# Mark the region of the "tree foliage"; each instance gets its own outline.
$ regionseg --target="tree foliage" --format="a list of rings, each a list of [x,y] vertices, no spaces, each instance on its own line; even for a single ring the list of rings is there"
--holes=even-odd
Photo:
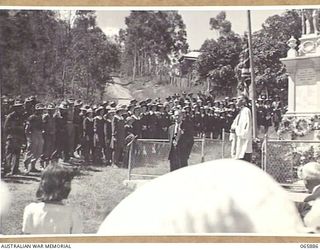
[[[161,75],[168,69],[172,61],[176,60],[181,54],[186,52],[188,47],[186,40],[186,30],[181,15],[179,15],[177,11],[131,11],[130,15],[125,19],[126,29],[120,31],[119,36],[124,48],[124,51],[122,61],[122,69],[124,73],[135,78],[136,75],[142,76],[151,75]]]
[[[203,52],[197,64],[197,68],[200,76],[202,79],[209,77],[210,80],[217,89],[227,91],[236,85],[237,81],[234,73],[234,69],[239,61],[239,55],[242,49],[242,40],[240,36],[231,30],[231,23],[226,20],[226,16],[225,12],[220,12],[216,18],[210,18],[210,24],[211,28],[218,30],[220,35],[218,39],[207,39],[202,45],[200,50]]]
[[[110,73],[119,66],[119,47],[108,39],[96,23],[95,11],[78,11],[63,18],[59,18],[59,12],[48,10],[16,10],[12,11],[2,10],[0,14],[0,27],[1,37],[0,41],[1,59],[1,85],[3,94],[19,95],[26,96],[35,93],[44,98],[48,96],[55,98],[61,98],[70,96],[91,99],[104,87],[105,83],[110,77]]]
[[[287,96],[287,82],[288,82],[286,70],[283,64],[281,63],[280,58],[285,58],[288,50],[287,42],[292,35],[297,39],[301,37],[301,18],[298,10],[288,10],[281,14],[270,16],[263,24],[261,29],[253,34],[253,49],[254,69],[256,77],[256,82],[258,94],[263,91],[267,91],[270,95],[283,91],[283,96]],[[219,31],[219,38],[207,40],[203,43],[201,49],[203,53],[198,63],[198,69],[199,75],[203,78],[209,77],[211,80],[220,90],[226,87],[235,87],[239,77],[234,70],[239,61],[240,56],[247,43],[247,35],[241,37],[232,31],[231,24],[226,18],[226,12],[221,12],[214,18],[210,18],[210,28]]]
[[[298,40],[301,36],[301,18],[297,10],[286,10],[283,14],[270,16],[264,23],[261,30],[253,34],[253,49],[256,78],[257,88],[259,90],[265,90],[270,94],[278,93],[282,90],[286,90],[288,81],[286,69],[280,60],[280,58],[285,58],[288,50],[287,42],[292,35]],[[287,96],[285,92],[283,96]]]

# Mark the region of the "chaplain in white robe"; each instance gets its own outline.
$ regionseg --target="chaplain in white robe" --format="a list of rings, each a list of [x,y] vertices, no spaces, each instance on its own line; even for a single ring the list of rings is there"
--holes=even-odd
[[[236,105],[240,110],[239,114],[236,117],[232,124],[230,132],[230,139],[232,143],[231,148],[231,157],[235,159],[240,159],[245,160],[250,162],[252,153],[252,118],[251,111],[246,105],[248,101],[247,97],[242,94],[238,96]]]

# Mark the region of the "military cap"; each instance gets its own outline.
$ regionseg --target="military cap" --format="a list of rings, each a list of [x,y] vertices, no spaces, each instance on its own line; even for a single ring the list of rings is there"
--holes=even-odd
[[[58,108],[61,109],[68,109],[68,106],[66,102],[62,102],[59,106]]]
[[[20,100],[16,100],[15,102],[14,100],[13,107],[22,107],[23,105],[23,104]]]
[[[113,100],[110,104],[111,107],[114,108],[116,107],[116,104]]]
[[[51,110],[55,109],[55,105],[52,103],[48,103],[50,104],[47,104],[46,108],[47,110]]]
[[[95,111],[98,112],[105,109],[104,108],[103,106],[98,106],[100,107],[97,107]]]
[[[9,98],[8,101],[9,106],[10,105],[14,105],[15,101],[13,98]],[[17,99],[17,101],[18,101],[18,100]]]
[[[24,100],[25,103],[29,103],[33,101],[29,98],[31,97],[25,98],[25,102]]]
[[[83,106],[79,109],[82,110],[85,111],[83,110],[87,110],[91,107],[90,106],[86,104],[87,105],[81,105]]]
[[[44,105],[40,103],[37,103],[35,106],[35,110],[43,110],[44,109]]]
[[[118,111],[123,110],[124,110],[128,107],[127,106],[123,104],[119,104],[117,108]]]
[[[91,108],[89,108],[85,110],[87,111],[85,112],[89,113],[93,113],[93,109]]]
[[[112,108],[108,110],[108,114],[115,113],[116,111],[116,109],[114,108]]]
[[[132,104],[134,104],[138,102],[136,99],[133,99],[129,102]]]
[[[74,102],[74,106],[79,106],[83,104],[81,100],[77,100]]]
[[[67,103],[72,104],[74,104],[75,100],[74,98],[69,98],[67,101]]]

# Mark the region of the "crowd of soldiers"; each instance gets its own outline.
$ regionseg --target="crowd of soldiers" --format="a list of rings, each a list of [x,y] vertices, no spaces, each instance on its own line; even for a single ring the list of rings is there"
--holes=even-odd
[[[66,162],[73,158],[83,157],[85,164],[99,164],[123,166],[125,149],[128,144],[135,139],[168,139],[168,127],[173,123],[172,116],[175,110],[181,110],[186,118],[193,122],[195,136],[211,138],[221,138],[224,129],[227,133],[238,111],[236,105],[236,98],[226,97],[222,100],[217,100],[213,94],[189,93],[184,92],[180,94],[175,94],[166,98],[163,102],[158,98],[154,100],[149,98],[141,101],[131,100],[129,105],[120,105],[113,101],[105,101],[97,105],[85,105],[81,100],[69,99],[58,104],[50,103],[44,104],[40,102],[33,96],[29,97],[24,100],[20,98],[10,99],[4,96],[1,100],[2,136],[2,152],[3,175],[11,175],[20,174],[19,167],[20,156],[24,153],[24,174],[41,171],[35,167],[38,160],[42,169],[50,162],[61,159]],[[279,97],[275,96],[273,101],[261,95],[256,102],[258,126],[262,126],[265,133],[272,124],[277,130],[284,110]]]

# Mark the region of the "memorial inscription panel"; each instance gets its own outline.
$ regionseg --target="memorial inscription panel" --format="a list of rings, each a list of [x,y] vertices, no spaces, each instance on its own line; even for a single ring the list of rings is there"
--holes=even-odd
[[[317,78],[316,72],[314,68],[301,68],[297,70],[296,75],[296,82],[295,80],[296,85],[312,85],[316,84]]]

